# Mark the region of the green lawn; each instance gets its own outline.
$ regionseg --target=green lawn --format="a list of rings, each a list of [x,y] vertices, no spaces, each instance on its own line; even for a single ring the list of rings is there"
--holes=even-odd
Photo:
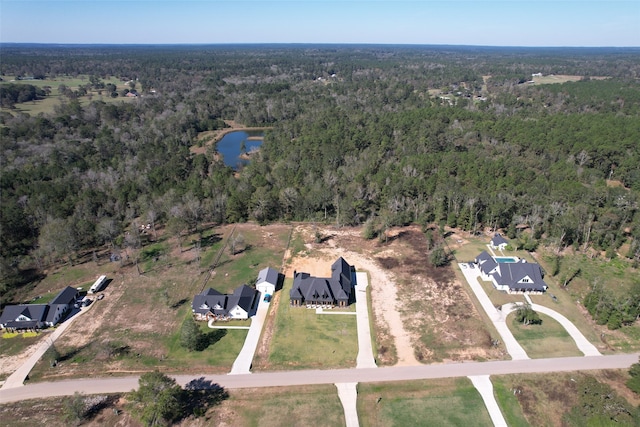
[[[562,326],[556,321],[550,317],[542,313],[538,313],[543,323],[539,325],[523,325],[515,320],[515,313],[511,313],[506,320],[514,336],[518,342],[524,349],[530,358],[564,357],[575,356],[582,356],[583,354],[577,347],[573,340]]]
[[[338,368],[354,367],[357,355],[357,335],[356,316],[352,314],[338,315],[331,314],[317,315],[314,310],[303,307],[290,307],[289,292],[292,285],[293,279],[286,279],[281,295],[275,323],[268,362],[271,369]],[[351,306],[349,311],[354,312]]]
[[[338,397],[336,387],[331,385],[291,387],[231,390],[229,399],[223,402],[221,406],[211,410],[209,416],[214,423],[207,425],[217,425],[222,422],[226,425],[252,427],[279,427],[302,426],[332,427],[345,425],[344,412]],[[224,419],[220,418],[219,414],[224,414]]]
[[[468,379],[444,379],[440,380],[363,384],[358,384],[358,412],[361,426],[378,426],[382,427],[395,426],[401,427],[412,426],[460,426],[464,427],[473,426],[493,426],[491,420],[480,395]]]

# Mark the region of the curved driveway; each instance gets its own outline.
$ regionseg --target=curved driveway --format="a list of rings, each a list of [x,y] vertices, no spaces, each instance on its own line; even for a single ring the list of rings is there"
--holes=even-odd
[[[579,350],[586,356],[597,356],[601,355],[597,348],[587,340],[574,324],[561,314],[547,307],[537,304],[531,303],[531,308],[535,311],[545,314],[557,321],[561,324],[575,342]],[[505,318],[512,312],[516,310],[520,304],[518,303],[510,303],[502,306],[502,310],[504,314]]]
[[[521,373],[540,373],[577,371],[607,369],[628,369],[632,364],[637,363],[640,353],[628,354],[544,359],[454,363],[448,364],[399,367],[384,367],[361,369],[311,370],[255,373],[242,375],[180,375],[174,376],[179,384],[183,385],[196,378],[202,377],[229,389],[344,383],[355,382],[382,382],[489,375],[503,375]],[[0,404],[9,402],[46,397],[73,395],[75,391],[92,394],[127,392],[138,387],[138,376],[113,378],[94,378],[30,384],[14,389],[0,389]]]

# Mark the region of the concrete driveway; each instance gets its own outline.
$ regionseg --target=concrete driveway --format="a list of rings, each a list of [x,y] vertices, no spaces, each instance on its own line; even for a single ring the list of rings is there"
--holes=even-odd
[[[358,343],[357,368],[375,368],[376,364],[373,354],[367,298],[368,277],[366,272],[356,272],[356,285],[354,290],[356,294],[356,304],[357,326]]]
[[[494,325],[506,347],[507,351],[514,360],[519,360],[530,359],[525,351],[516,340],[505,322],[506,314],[499,310],[495,307],[478,281],[480,277],[480,271],[476,268],[470,268],[469,263],[460,263],[459,267],[484,310]]]
[[[261,294],[256,314],[252,318],[250,327],[243,346],[236,359],[233,364],[230,375],[242,374],[246,374],[250,373],[251,365],[268,312],[270,303],[264,301],[263,295]]]
[[[74,314],[66,318],[62,323],[58,325],[54,331],[39,344],[35,352],[12,374],[7,378],[1,388],[6,389],[18,387],[22,386],[28,375],[35,365],[50,347],[66,330],[74,321],[93,307],[96,302],[94,301],[89,306],[76,309],[71,312]]]
[[[557,321],[564,327],[576,344],[579,350],[586,356],[597,356],[601,354],[595,346],[589,342],[571,321],[561,314],[547,307],[537,304],[530,303],[531,307],[534,311],[545,314]],[[505,317],[510,313],[516,310],[520,304],[514,304],[510,303],[502,306],[502,310]]]

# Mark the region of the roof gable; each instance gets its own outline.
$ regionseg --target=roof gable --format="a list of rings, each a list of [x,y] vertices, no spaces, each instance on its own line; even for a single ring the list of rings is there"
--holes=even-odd
[[[60,304],[64,305],[68,305],[74,302],[78,298],[79,291],[72,287],[68,286],[60,292],[50,303],[50,305],[56,305]]]
[[[278,271],[270,267],[268,267],[263,269],[259,272],[256,284],[264,283],[264,282],[272,284],[276,286],[278,281],[279,275]]]
[[[501,235],[497,233],[496,233],[492,239],[491,240],[491,245],[495,247],[508,244],[508,241]]]

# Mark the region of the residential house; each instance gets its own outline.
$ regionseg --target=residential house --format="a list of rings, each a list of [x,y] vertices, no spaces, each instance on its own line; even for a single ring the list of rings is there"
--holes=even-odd
[[[21,330],[34,330],[46,327],[45,321],[49,308],[49,306],[45,304],[23,304],[19,305],[9,305],[5,307],[0,318],[0,327],[10,330],[16,331]]]
[[[353,268],[341,256],[331,267],[331,277],[327,278],[315,277],[307,273],[299,272],[294,272],[294,281],[293,286],[290,292],[290,304],[294,306],[301,306],[314,307],[318,306],[325,307],[347,307],[353,300],[353,287],[355,283],[353,279]]]
[[[228,318],[235,319],[246,319],[255,314],[255,307],[259,301],[260,292],[246,285],[242,285],[234,290],[233,294],[223,294],[212,288],[210,288],[195,296],[192,303],[192,311],[197,320],[220,319],[224,319]]]
[[[508,245],[508,241],[501,235],[497,233],[496,233],[490,242],[490,245],[492,249],[497,249],[502,251],[505,250],[506,246]]]
[[[49,309],[45,321],[48,326],[55,326],[73,307],[80,295],[79,291],[75,288],[68,286],[60,292],[49,304]]]
[[[522,259],[515,262],[498,262],[484,250],[474,261],[480,271],[482,279],[487,281],[491,281],[496,289],[510,293],[541,293],[545,292],[548,286],[543,279],[543,273],[541,267],[535,263],[528,263]]]
[[[256,283],[256,289],[263,295],[273,295],[278,284],[279,279],[279,275],[278,271],[272,268],[268,267],[263,269],[259,272],[258,277]]]

